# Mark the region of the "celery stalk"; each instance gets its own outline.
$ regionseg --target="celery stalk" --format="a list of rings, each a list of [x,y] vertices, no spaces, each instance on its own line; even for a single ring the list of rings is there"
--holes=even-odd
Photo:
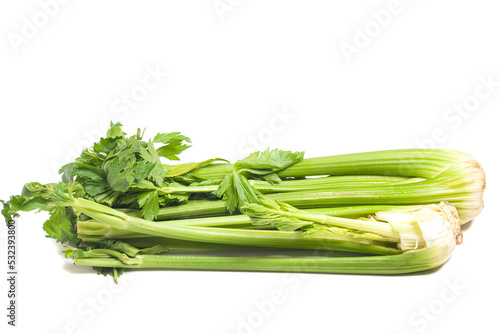
[[[456,206],[463,224],[473,219],[482,211],[483,205],[482,195],[485,185],[484,172],[476,161],[467,161],[458,163],[446,168],[432,178],[421,182],[397,184],[385,184],[369,187],[363,185],[358,187],[354,186],[345,189],[298,191],[299,192],[269,194],[268,197],[275,200],[284,202],[302,209],[352,205],[416,205],[437,203],[443,201],[447,201]],[[183,205],[161,208],[158,215],[158,220],[200,217],[205,217],[228,214],[224,202],[219,201],[195,200]]]
[[[438,205],[425,206],[417,210],[388,211],[382,212],[381,217],[390,221],[391,226],[404,225],[411,223],[416,223],[421,231],[418,237],[424,238],[424,244],[413,250],[407,250],[400,254],[380,256],[291,258],[277,257],[231,257],[199,256],[136,255],[132,260],[112,257],[104,258],[100,255],[95,257],[91,250],[82,255],[82,252],[68,255],[74,258],[77,265],[120,268],[139,269],[153,268],[170,269],[221,270],[244,271],[300,272],[335,273],[378,274],[399,274],[416,272],[435,268],[447,261],[456,245],[461,243],[462,239],[458,215],[454,207],[445,202]]]

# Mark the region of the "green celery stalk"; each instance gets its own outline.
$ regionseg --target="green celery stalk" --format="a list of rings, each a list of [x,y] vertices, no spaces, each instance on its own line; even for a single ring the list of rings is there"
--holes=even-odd
[[[319,175],[383,175],[428,178],[432,178],[444,169],[456,163],[465,161],[474,160],[470,155],[457,151],[438,149],[403,149],[401,150],[391,150],[338,155],[305,159],[277,173],[280,178],[295,177],[303,177]],[[191,171],[194,176],[205,179],[216,178],[221,178],[228,174],[233,168],[233,164],[209,164]]]
[[[271,184],[264,181],[254,180],[250,180],[250,184],[263,193],[288,192],[301,191],[313,189],[326,189],[337,188],[344,189],[353,186],[371,186],[383,184],[396,184],[416,182],[423,180],[422,178],[411,178],[396,176],[362,175],[354,175],[350,176],[336,176],[308,179],[290,180],[286,180],[277,184]],[[198,186],[184,186],[164,187],[158,188],[159,193],[163,194],[186,193],[210,193],[214,192],[218,189],[219,185],[200,185]]]
[[[473,219],[482,211],[483,205],[482,195],[485,185],[484,173],[478,163],[474,161],[468,161],[454,164],[432,178],[421,182],[397,184],[384,184],[370,187],[364,186],[352,186],[347,189],[300,191],[296,192],[271,194],[267,195],[271,199],[284,202],[302,209],[352,205],[416,205],[437,203],[443,201],[448,201],[456,207],[460,215],[461,221],[465,223]],[[228,212],[223,201],[193,200],[184,205],[161,208],[158,214],[158,219],[160,220],[227,215]]]
[[[310,236],[299,237],[296,232],[291,232],[268,230],[253,230],[218,228],[196,227],[185,227],[148,221],[139,218],[116,214],[109,211],[105,212],[100,208],[95,207],[96,203],[91,202],[87,203],[83,199],[78,199],[71,206],[81,212],[93,218],[116,228],[156,236],[201,242],[248,246],[306,249],[322,249],[377,254],[395,254],[400,252],[395,246],[385,242],[360,239],[342,235]]]
[[[108,239],[151,238],[154,236],[114,228],[104,223],[94,220],[77,221],[77,228],[78,236],[81,240],[96,242]],[[249,216],[241,215],[234,215],[215,217],[198,218],[178,220],[164,221],[163,224],[172,224],[180,226],[214,227],[235,228],[256,228],[263,229],[263,226],[253,226]],[[361,216],[371,214],[378,211],[401,210],[411,209],[415,206],[381,205],[344,207],[312,209],[305,210],[308,214],[334,216],[339,218],[343,217],[350,218],[357,218]],[[127,214],[139,217],[138,213],[128,209]]]
[[[124,255],[120,257],[111,255],[104,259],[101,254],[93,255],[93,250],[85,252],[71,253],[67,255],[74,258],[77,265],[118,268],[141,269],[157,268],[165,269],[223,270],[244,271],[299,272],[334,273],[377,274],[399,274],[416,272],[431,269],[439,266],[448,260],[456,245],[461,243],[462,239],[458,214],[453,206],[444,202],[439,205],[424,206],[417,210],[387,211],[377,213],[376,218],[381,219],[386,219],[395,231],[402,231],[408,239],[406,227],[414,223],[418,225],[420,233],[418,237],[424,238],[424,245],[412,250],[407,250],[399,254],[380,256],[346,257],[319,257],[299,258],[277,257],[242,257],[192,256],[138,255],[130,259]]]
[[[136,256],[140,263],[134,264],[126,264],[119,260],[112,258],[81,258],[75,259],[75,264],[86,266],[137,269],[170,269],[246,271],[322,273],[365,274],[403,274],[417,272],[435,268],[443,264],[451,256],[451,251],[443,253],[443,249],[439,244],[427,249],[395,255],[381,256],[355,257],[299,258],[251,257],[226,257],[204,256],[192,256],[140,255]]]

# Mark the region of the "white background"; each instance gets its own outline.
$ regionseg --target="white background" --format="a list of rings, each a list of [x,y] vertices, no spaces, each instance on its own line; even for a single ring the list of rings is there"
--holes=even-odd
[[[1,151],[0,198],[5,199],[29,181],[51,182],[57,179],[56,169],[103,133],[109,120],[121,120],[130,134],[138,127],[148,126],[148,133],[179,131],[192,138],[194,146],[182,155],[184,161],[198,161],[216,156],[236,160],[252,150],[267,146],[306,151],[307,157],[384,149],[427,147],[449,148],[471,153],[484,167],[487,177],[484,212],[464,230],[464,243],[456,249],[451,260],[438,271],[428,274],[395,277],[218,272],[137,272],[126,274],[118,287],[90,270],[77,268],[63,258],[57,245],[45,237],[41,226],[46,216],[25,213],[19,221],[19,265],[18,328],[6,326],[6,281],[0,283],[2,332],[15,333],[106,333],[112,332],[197,333],[450,333],[490,332],[497,324],[500,294],[498,280],[498,160],[500,89],[499,4],[493,1],[402,1],[396,6],[387,1],[290,1],[222,0],[215,9],[213,1],[115,1],[73,1],[48,8],[52,15],[47,17],[38,1],[2,1],[0,8],[0,69]],[[272,295],[283,295],[270,312],[261,312],[256,304],[267,304]],[[6,268],[5,227],[1,228],[1,267]],[[380,25],[372,15],[390,8],[394,12]],[[140,101],[127,108],[120,99],[132,92]],[[150,71],[168,72],[168,76],[160,75],[157,84],[147,78]],[[463,115],[448,109],[469,103]],[[357,52],[346,57],[342,50],[349,46]],[[371,28],[368,38],[358,31]],[[150,91],[140,87],[146,78]],[[493,81],[488,91],[483,81]]]

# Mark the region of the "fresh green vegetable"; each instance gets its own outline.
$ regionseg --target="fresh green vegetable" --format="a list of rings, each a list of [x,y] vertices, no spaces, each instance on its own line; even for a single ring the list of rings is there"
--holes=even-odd
[[[481,166],[467,154],[449,150],[399,150],[372,152],[304,159],[304,152],[283,151],[275,149],[256,152],[232,164],[220,157],[192,163],[166,164],[164,159],[177,161],[179,154],[189,147],[191,140],[178,132],[160,133],[150,140],[143,140],[144,132],[140,130],[130,137],[122,129],[122,124],[113,122],[106,136],[85,151],[75,161],[61,167],[62,182],[45,184],[33,182],[25,185],[21,194],[10,198],[4,205],[2,212],[7,221],[18,216],[20,211],[48,211],[51,217],[42,225],[48,237],[53,238],[67,246],[66,255],[75,259],[75,263],[95,267],[99,273],[117,278],[124,268],[165,268],[362,273],[404,273],[430,269],[444,263],[461,239],[460,224],[475,218],[482,211],[485,180]],[[231,253],[264,250],[276,255],[296,250],[327,251],[327,258],[225,256],[219,257],[182,256],[186,252],[219,250]],[[341,251],[373,255],[350,257],[332,257]],[[159,255],[173,248],[179,255]]]

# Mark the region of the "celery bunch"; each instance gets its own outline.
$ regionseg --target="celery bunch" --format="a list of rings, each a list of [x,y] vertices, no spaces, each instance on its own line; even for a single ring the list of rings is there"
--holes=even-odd
[[[20,195],[12,196],[2,211],[8,223],[21,211],[42,210],[50,212],[50,217],[43,226],[48,236],[66,245],[65,255],[74,259],[76,264],[95,267],[101,274],[112,274],[116,279],[124,268],[144,268],[279,271],[392,274],[413,272],[433,268],[445,262],[456,245],[462,242],[460,224],[475,218],[483,208],[484,174],[479,164],[467,154],[449,150],[398,150],[362,153],[304,159],[304,152],[273,150],[256,152],[232,165],[220,157],[196,163],[166,164],[162,159],[179,160],[178,155],[189,147],[191,140],[177,132],[157,135],[146,142],[140,129],[135,135],[127,136],[119,123],[112,123],[106,137],[82,152],[79,158],[61,168],[62,182],[50,184],[28,183]],[[222,250],[226,252],[264,251],[282,256],[186,256],[184,250],[199,251]],[[313,250],[316,255],[312,257],[289,257],[293,249]],[[360,253],[364,256],[336,257],[338,251]],[[160,255],[170,249],[179,255]],[[318,256],[318,251],[327,252],[327,256]]]

